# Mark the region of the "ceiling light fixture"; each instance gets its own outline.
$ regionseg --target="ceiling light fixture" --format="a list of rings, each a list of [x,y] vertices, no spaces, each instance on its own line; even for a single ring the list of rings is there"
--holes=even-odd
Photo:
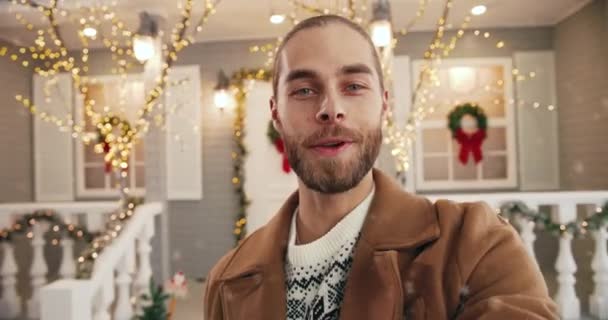
[[[84,28],[82,32],[84,36],[91,38],[95,38],[97,34],[97,30],[95,28],[88,26]]]
[[[273,24],[280,24],[284,22],[285,20],[285,15],[281,14],[271,14],[270,18],[270,22]]]
[[[478,16],[482,15],[487,12],[487,7],[484,5],[480,5],[476,6],[471,9],[471,13],[474,15]]]

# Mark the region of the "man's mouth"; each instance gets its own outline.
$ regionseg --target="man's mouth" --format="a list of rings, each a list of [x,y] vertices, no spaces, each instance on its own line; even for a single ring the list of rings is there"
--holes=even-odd
[[[339,154],[353,144],[353,141],[349,139],[337,138],[331,138],[329,139],[324,139],[317,142],[313,144],[311,148],[319,154],[325,156],[335,156]]]

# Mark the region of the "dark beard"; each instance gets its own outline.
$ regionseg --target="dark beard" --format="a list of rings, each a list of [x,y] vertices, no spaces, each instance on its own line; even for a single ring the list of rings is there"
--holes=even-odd
[[[365,134],[341,127],[333,126],[318,131],[300,142],[292,137],[284,136],[285,148],[289,163],[296,174],[308,188],[321,193],[332,194],[345,192],[357,186],[373,166],[379,154],[382,141],[382,130],[380,126],[376,130],[371,130]],[[350,147],[360,146],[357,154],[352,158],[345,161],[333,159],[324,159],[317,161],[307,160],[305,156],[305,148],[322,138],[332,136],[343,136],[351,138],[356,142]]]

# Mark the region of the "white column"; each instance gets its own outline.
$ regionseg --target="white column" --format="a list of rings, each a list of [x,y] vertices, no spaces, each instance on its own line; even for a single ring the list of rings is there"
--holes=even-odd
[[[576,319],[580,318],[580,302],[576,295],[574,284],[575,284],[576,280],[574,275],[577,269],[571,248],[572,235],[568,233],[564,233],[560,238],[559,247],[559,251],[555,266],[555,267],[558,272],[557,283],[558,281],[558,290],[554,300],[558,306],[560,315],[562,319]]]
[[[59,271],[59,275],[63,278],[74,278],[76,273],[76,267],[75,263],[76,257],[75,259],[73,248],[74,240],[69,237],[70,236],[65,235],[61,241],[62,251],[62,259]]]
[[[536,236],[534,232],[535,223],[534,222],[521,217],[517,217],[517,222],[521,229],[520,236],[522,239],[525,248],[529,255],[537,262],[535,255],[534,248],[534,243],[536,239]]]
[[[105,278],[98,294],[96,297],[94,305],[95,307],[94,313],[93,320],[112,320],[109,309],[114,299],[114,287],[113,270],[107,273],[104,277]]]
[[[44,256],[44,247],[45,243],[44,234],[46,230],[46,225],[40,222],[36,222],[32,227],[33,236],[32,240],[33,254],[33,259],[30,272],[32,291],[32,295],[27,304],[26,314],[32,319],[40,318],[40,297],[39,295],[41,287],[46,283],[46,276],[48,269]]]
[[[139,266],[135,282],[135,289],[138,299],[141,294],[148,293],[149,283],[152,273],[150,261],[150,253],[151,251],[150,240],[154,233],[154,218],[150,217],[137,237],[137,251]]]
[[[20,312],[21,304],[17,294],[16,285],[17,281],[16,276],[18,269],[15,259],[12,243],[8,242],[4,242],[2,245],[4,253],[4,257],[1,269],[0,270],[0,275],[2,278],[2,297],[0,300],[0,310],[2,310],[2,316],[8,318],[16,318]]]
[[[592,315],[600,319],[608,319],[608,257],[606,241],[608,236],[605,227],[601,227],[600,229],[594,232],[595,246],[595,253],[592,262],[592,268],[594,272],[595,291],[591,296],[589,301],[590,311]]]
[[[132,250],[127,250],[117,267],[117,274],[116,283],[118,287],[118,295],[116,305],[114,312],[114,320],[130,320],[133,316],[133,308],[130,299],[131,276],[130,275],[130,255],[132,255]]]

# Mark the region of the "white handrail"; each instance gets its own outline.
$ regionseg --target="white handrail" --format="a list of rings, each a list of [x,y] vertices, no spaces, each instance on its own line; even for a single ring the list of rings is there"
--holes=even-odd
[[[41,293],[41,320],[91,320],[95,311],[102,318],[109,314],[110,310],[94,310],[95,307],[106,306],[114,297],[115,270],[124,266],[124,259],[131,252],[136,240],[141,233],[154,226],[154,217],[164,210],[164,203],[156,202],[142,204],[136,208],[134,214],[125,225],[124,228],[108,247],[104,249],[96,259],[90,279],[82,280],[67,279],[56,281],[42,288]]]
[[[19,259],[11,241],[2,246],[5,253],[5,261],[0,268],[0,274],[3,291],[0,301],[0,310],[5,313],[0,316],[12,317],[21,312],[22,302],[26,302],[24,312],[31,318],[38,318],[40,302],[39,289],[45,285],[48,267],[46,258],[43,252],[45,244],[45,239],[44,235],[50,225],[43,221],[35,224],[28,233],[34,253],[30,261],[30,265],[20,266],[27,269],[30,276],[29,283],[33,294],[27,301],[18,295],[15,286],[15,277],[17,265],[14,261]],[[57,214],[58,218],[68,224],[77,224],[79,216],[84,216],[86,228],[90,231],[97,231],[103,227],[107,214],[116,210],[120,204],[117,200],[97,202],[41,202],[19,203],[0,203],[0,228],[10,228],[15,222],[26,214],[34,213],[39,210],[49,210]],[[73,277],[75,273],[75,263],[73,251],[74,241],[64,234],[61,240],[62,256],[59,274],[60,278]]]
[[[16,214],[29,213],[41,209],[46,209],[56,211],[63,214],[95,213],[105,213],[114,210],[118,207],[118,201],[84,202],[38,202],[16,203],[0,203],[0,215],[9,214]]]

